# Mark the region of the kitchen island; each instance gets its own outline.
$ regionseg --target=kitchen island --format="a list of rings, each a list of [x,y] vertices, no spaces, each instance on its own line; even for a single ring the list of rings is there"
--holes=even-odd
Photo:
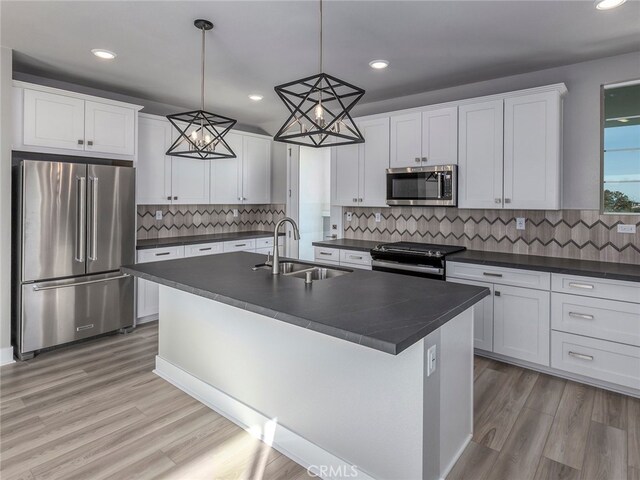
[[[265,260],[263,255],[241,252],[123,267],[123,272],[160,284],[159,352],[156,364],[156,373],[240,425],[261,436],[263,440],[323,478],[372,478],[435,479],[445,476],[470,440],[472,431],[473,337],[473,305],[488,294],[488,289],[373,271],[355,270],[306,285],[303,278],[272,274],[268,268],[252,269]]]

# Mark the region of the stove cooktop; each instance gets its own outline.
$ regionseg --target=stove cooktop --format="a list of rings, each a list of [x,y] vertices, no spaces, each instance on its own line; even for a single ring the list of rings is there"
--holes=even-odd
[[[450,254],[465,250],[466,248],[461,246],[432,244],[413,242],[395,242],[393,243],[379,244],[371,251],[373,252],[393,254],[399,254],[413,256],[443,257]]]

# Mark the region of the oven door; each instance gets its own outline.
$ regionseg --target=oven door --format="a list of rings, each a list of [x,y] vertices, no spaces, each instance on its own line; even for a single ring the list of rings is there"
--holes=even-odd
[[[393,273],[402,274],[420,277],[429,278],[440,280],[444,280],[445,276],[444,269],[436,266],[413,264],[399,262],[388,260],[372,260],[372,270]]]
[[[421,205],[444,206],[455,206],[457,200],[456,196],[457,178],[456,165],[410,168],[387,169],[387,205]]]

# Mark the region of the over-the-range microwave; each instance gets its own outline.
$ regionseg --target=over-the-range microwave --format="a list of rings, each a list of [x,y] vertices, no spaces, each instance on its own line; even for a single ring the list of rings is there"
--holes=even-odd
[[[387,169],[386,182],[387,187],[386,204],[391,205],[436,206],[457,206],[457,165],[440,165],[436,166],[398,168]]]

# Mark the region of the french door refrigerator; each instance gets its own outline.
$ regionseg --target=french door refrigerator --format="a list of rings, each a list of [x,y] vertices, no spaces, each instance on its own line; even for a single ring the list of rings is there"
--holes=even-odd
[[[131,326],[134,322],[134,279],[119,272],[121,265],[135,263],[135,175],[132,167],[24,160],[19,164],[17,201],[19,205],[17,223],[17,259],[14,295],[14,348],[19,359],[29,358],[39,350]]]

